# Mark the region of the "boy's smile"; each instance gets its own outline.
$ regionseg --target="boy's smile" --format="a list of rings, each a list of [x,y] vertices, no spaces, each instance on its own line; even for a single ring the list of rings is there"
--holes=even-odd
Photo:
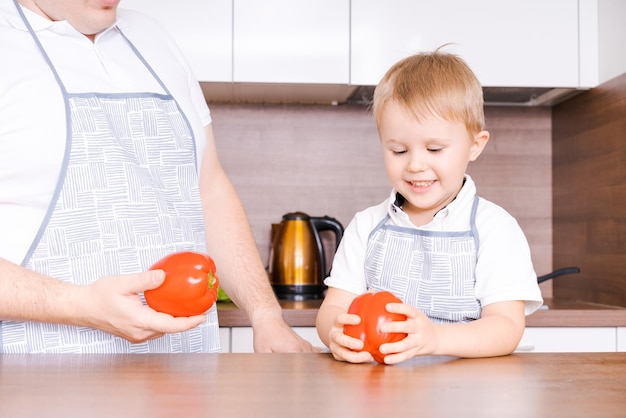
[[[409,216],[413,223],[419,226],[427,224],[437,212],[453,201],[462,186],[468,163],[476,159],[482,151],[489,137],[488,132],[483,131],[473,136],[468,132],[463,122],[445,120],[435,116],[424,117],[420,120],[411,112],[392,100],[386,104],[379,123],[379,132],[387,174],[393,187],[406,199],[403,209]]]

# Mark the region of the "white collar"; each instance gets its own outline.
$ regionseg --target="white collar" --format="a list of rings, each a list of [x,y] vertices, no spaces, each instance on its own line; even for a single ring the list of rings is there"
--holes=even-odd
[[[476,191],[476,187],[471,177],[465,173],[465,180],[463,186],[453,201],[436,213],[433,218],[433,221],[440,220],[454,216],[458,213],[465,211],[468,205],[472,207]],[[388,201],[388,210],[389,215],[396,224],[400,225],[413,226],[408,216],[398,204],[398,197],[402,199],[395,189],[392,189]]]

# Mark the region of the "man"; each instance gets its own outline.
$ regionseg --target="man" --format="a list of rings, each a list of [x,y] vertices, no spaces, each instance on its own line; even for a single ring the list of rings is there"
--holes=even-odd
[[[169,352],[190,351],[213,352],[220,350],[216,306],[204,315],[176,318],[153,310],[142,303],[141,292],[157,287],[165,280],[163,271],[145,271],[162,256],[178,250],[193,250],[207,253],[215,260],[221,284],[232,300],[248,314],[254,331],[254,351],[312,351],[312,347],[287,326],[270,286],[241,203],[217,158],[209,111],[198,85],[179,49],[158,24],[136,12],[117,10],[118,0],[3,0],[0,4],[0,53],[12,60],[0,70],[0,218],[0,352]]]

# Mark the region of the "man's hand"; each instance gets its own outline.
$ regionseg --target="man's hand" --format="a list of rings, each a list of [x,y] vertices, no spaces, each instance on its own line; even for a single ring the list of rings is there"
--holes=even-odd
[[[289,352],[293,353],[298,352],[308,353],[313,352],[322,352],[321,348],[313,347],[309,342],[305,340],[289,327],[281,316],[277,315],[269,315],[253,324],[254,346],[254,351],[258,353],[281,352]]]
[[[165,279],[165,275],[162,270],[117,276],[106,276],[87,286],[77,286],[82,317],[76,319],[82,325],[98,329],[125,339],[133,343],[138,343],[159,337],[167,333],[173,333],[185,331],[195,327],[204,322],[206,316],[200,315],[189,317],[173,317],[168,314],[157,312],[142,303],[139,293],[160,286]]]

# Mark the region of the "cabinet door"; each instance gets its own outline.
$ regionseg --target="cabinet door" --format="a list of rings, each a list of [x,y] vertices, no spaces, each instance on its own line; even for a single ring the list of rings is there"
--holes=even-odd
[[[615,352],[617,344],[616,327],[527,327],[521,341],[515,352]]]
[[[199,81],[218,82],[232,82],[232,0],[181,0],[177,2],[162,0],[124,0],[120,7],[140,11],[158,20],[171,34],[187,58],[195,74]]]
[[[626,352],[626,327],[621,327],[617,328],[617,351],[620,352]]]
[[[417,52],[432,51],[443,44],[454,43],[443,50],[456,53],[466,60],[484,86],[549,87],[575,87],[579,86],[578,32],[579,20],[577,0],[475,0],[471,1],[453,0],[430,1],[426,0],[352,0],[351,43],[351,83],[357,85],[376,85],[389,67],[398,60]]]
[[[302,83],[347,84],[349,80],[349,0],[268,0],[264,1],[250,0],[234,0],[234,82]]]
[[[226,353],[227,353],[231,352],[231,328],[227,327],[220,327],[219,330],[220,341],[221,347],[221,352]]]
[[[231,330],[231,352],[236,353],[249,353],[254,352],[253,343],[253,335],[251,327],[233,327]],[[322,348],[325,347],[319,338],[315,327],[291,327],[295,332],[314,346]]]

